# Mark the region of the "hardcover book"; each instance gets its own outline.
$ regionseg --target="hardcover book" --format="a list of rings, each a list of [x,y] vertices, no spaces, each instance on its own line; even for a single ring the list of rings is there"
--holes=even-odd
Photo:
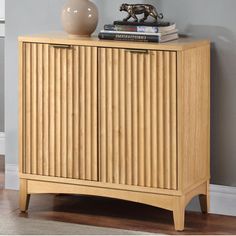
[[[180,38],[179,37],[177,33],[166,35],[158,35],[150,34],[152,35],[142,34],[134,34],[118,33],[114,33],[100,32],[98,36],[100,38],[98,39],[111,40],[130,41],[150,42],[154,42],[158,43],[165,42],[173,40]]]
[[[170,31],[175,29],[177,24],[173,23],[168,26],[146,26],[124,25],[118,25],[108,24],[104,25],[104,30],[113,31],[118,31],[135,32],[154,33],[160,33]]]

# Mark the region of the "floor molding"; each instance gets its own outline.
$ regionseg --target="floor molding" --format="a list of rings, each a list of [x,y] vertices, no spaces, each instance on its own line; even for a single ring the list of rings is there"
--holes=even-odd
[[[236,216],[236,187],[225,186],[217,185],[211,185],[210,188],[210,196],[211,202],[210,213],[223,215]],[[6,174],[5,178],[6,182],[5,185],[6,189],[17,190],[19,189],[18,165],[7,164],[6,167]],[[188,206],[187,209],[193,211],[200,211],[200,208],[198,199],[196,196],[191,202]]]
[[[217,185],[211,185],[210,188],[210,213],[215,214],[225,215],[232,216],[236,216],[236,203],[235,205],[236,199],[236,187]],[[200,207],[198,197],[195,197],[188,206],[187,209],[193,211],[200,211]]]
[[[5,155],[5,133],[4,132],[0,132],[0,155]]]

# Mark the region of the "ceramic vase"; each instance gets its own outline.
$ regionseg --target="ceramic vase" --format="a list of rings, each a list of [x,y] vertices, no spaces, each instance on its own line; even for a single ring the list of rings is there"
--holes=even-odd
[[[71,37],[90,36],[95,30],[97,26],[98,22],[98,10],[95,4],[89,0],[68,0],[64,6],[63,7],[61,15],[62,25],[64,29]]]

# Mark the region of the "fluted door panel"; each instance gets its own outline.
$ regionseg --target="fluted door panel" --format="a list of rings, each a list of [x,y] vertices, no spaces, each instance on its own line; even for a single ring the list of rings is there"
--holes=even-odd
[[[29,43],[24,43],[23,48],[22,96],[22,105],[21,103],[23,117],[22,121],[22,157],[23,155],[22,169],[23,173],[40,175],[96,181],[98,176],[97,161],[97,53],[97,48],[93,47],[56,45]]]
[[[177,75],[176,62],[176,52],[166,51],[147,51],[104,48],[99,48],[98,55],[99,66],[98,70],[99,74],[99,152],[100,171],[99,175],[102,182],[169,189],[177,189],[177,166],[176,133],[176,79]]]

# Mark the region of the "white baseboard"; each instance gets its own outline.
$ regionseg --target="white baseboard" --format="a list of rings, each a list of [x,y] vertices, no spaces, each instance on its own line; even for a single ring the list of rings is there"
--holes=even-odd
[[[219,185],[211,185],[210,188],[210,213],[214,214],[227,215],[232,216],[236,216],[236,187],[225,186]],[[191,202],[187,208],[188,210],[195,211],[200,211],[200,207],[198,197],[195,197]]]
[[[14,190],[18,190],[19,188],[19,182],[18,169],[18,165],[8,164],[6,164],[5,169],[5,188],[7,189]]]
[[[0,133],[0,155],[5,155],[5,133],[1,132]]]
[[[225,186],[217,185],[211,185],[210,188],[210,213],[223,215],[236,216],[236,187]],[[19,188],[18,166],[17,165],[13,165],[7,164],[6,167],[6,172],[5,181],[6,179],[5,188],[7,189],[18,190]],[[197,197],[192,200],[190,204],[188,205],[187,210],[194,211],[200,211],[200,207],[199,202]]]

